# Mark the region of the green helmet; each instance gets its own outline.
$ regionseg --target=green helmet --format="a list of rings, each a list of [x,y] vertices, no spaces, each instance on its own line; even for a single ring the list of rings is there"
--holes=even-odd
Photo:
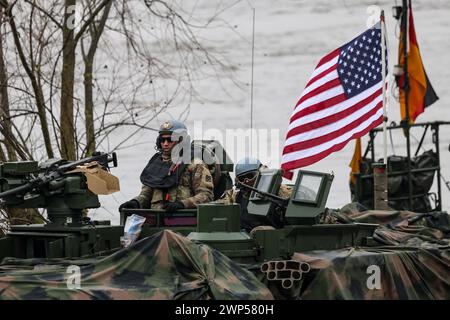
[[[235,172],[236,176],[239,176],[245,174],[249,172],[256,171],[259,169],[262,164],[259,159],[251,157],[245,157],[237,162],[235,168]]]

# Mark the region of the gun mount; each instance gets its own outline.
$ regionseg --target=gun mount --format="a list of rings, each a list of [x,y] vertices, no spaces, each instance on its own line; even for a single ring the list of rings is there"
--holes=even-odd
[[[240,182],[236,182],[236,186],[253,191],[258,199],[260,199],[264,201],[268,201],[273,203],[279,207],[285,209],[289,203],[289,199],[283,198],[275,195],[271,193],[266,192]]]
[[[95,153],[94,156],[76,161],[68,161],[61,159],[51,159],[40,164],[36,161],[16,162],[9,162],[0,164],[0,198],[2,205],[9,209],[14,208],[44,208],[47,212],[48,223],[35,225],[13,225],[6,238],[0,239],[0,249],[7,248],[8,255],[19,257],[43,257],[47,258],[66,257],[78,257],[109,250],[120,246],[119,238],[123,228],[117,226],[110,226],[110,221],[92,221],[88,218],[82,216],[85,209],[101,207],[97,194],[108,194],[119,190],[119,184],[117,178],[108,173],[111,162],[115,168],[118,162],[115,154]]]
[[[267,216],[270,221],[274,219],[268,216],[276,210],[281,216],[282,224],[299,225],[312,225],[318,223],[320,214],[324,211],[328,196],[334,176],[331,174],[303,170],[299,171],[295,185],[292,186],[292,195],[288,198],[283,198],[276,195],[280,189],[282,177],[282,170],[274,170],[268,169],[261,170],[255,183],[256,187],[249,186],[238,182],[238,186],[251,190],[250,202],[248,206],[249,214]]]

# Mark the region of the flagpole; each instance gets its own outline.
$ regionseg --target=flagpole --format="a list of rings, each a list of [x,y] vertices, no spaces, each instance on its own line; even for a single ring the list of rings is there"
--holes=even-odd
[[[384,10],[382,10],[380,16],[381,50],[382,81],[382,95],[383,117],[383,152],[384,160],[383,164],[374,164],[373,168],[374,188],[374,209],[383,210],[389,210],[388,203],[388,176],[387,153],[387,122],[386,99],[386,44],[385,39],[386,35],[385,22]]]
[[[388,117],[387,119],[386,100],[386,47],[385,40],[386,34],[385,21],[384,10],[382,10],[380,15],[381,25],[381,46],[382,54],[381,52],[382,58],[382,93],[383,115],[383,152],[386,175],[388,174],[387,155],[387,123]]]
[[[404,20],[403,31],[403,39],[404,73],[404,85],[405,107],[405,117],[404,121],[406,137],[407,151],[407,158],[408,180],[408,196],[409,210],[413,211],[412,186],[411,164],[410,131],[410,126],[409,103],[409,88],[408,65],[408,51],[409,29],[409,19],[408,0],[402,0],[403,10],[403,16]]]

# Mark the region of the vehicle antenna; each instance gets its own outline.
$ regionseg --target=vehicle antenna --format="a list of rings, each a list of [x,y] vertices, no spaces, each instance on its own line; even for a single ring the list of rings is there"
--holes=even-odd
[[[252,51],[251,72],[251,106],[250,125],[250,129],[251,133],[250,140],[250,148],[252,148],[253,143],[253,99],[254,79],[254,54],[255,26],[255,11],[256,11],[254,7],[252,7],[253,15],[252,37]]]

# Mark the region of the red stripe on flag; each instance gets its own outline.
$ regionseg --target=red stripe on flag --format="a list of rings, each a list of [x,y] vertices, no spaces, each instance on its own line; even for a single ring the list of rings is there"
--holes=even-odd
[[[308,99],[312,97],[317,95],[334,88],[340,86],[340,80],[341,79],[337,78],[324,84],[316,88],[300,98],[301,99],[297,102],[296,107]]]
[[[345,101],[346,97],[344,93],[341,94],[327,100],[325,100],[321,102],[310,106],[306,108],[301,110],[293,115],[291,118],[290,123],[291,123],[299,118],[303,116],[309,115],[319,111],[321,111],[334,106]]]
[[[330,148],[312,156],[292,161],[288,162],[282,164],[281,167],[284,171],[284,177],[288,178],[293,176],[291,170],[313,164],[314,163],[324,158],[333,152],[341,150],[350,140],[361,137],[368,133],[372,128],[377,126],[383,122],[383,116],[380,116],[380,118],[376,119],[373,123],[363,130],[353,135],[345,141],[338,144],[334,145]]]
[[[325,125],[335,122],[344,118],[353,113],[364,106],[372,101],[383,92],[381,88],[371,95],[357,103],[351,107],[318,120],[301,125],[292,129],[288,132],[287,137],[288,138],[301,133],[316,129]],[[296,114],[291,121],[291,122],[301,117],[311,113],[308,107],[308,112],[300,115]],[[332,105],[328,107],[335,106]]]
[[[413,15],[411,6],[410,8],[409,6],[409,18],[408,16],[409,22],[408,21],[409,27],[409,40],[410,42],[418,47],[418,43],[415,31]]]
[[[380,101],[375,107],[368,112],[364,114],[359,118],[355,120],[343,127],[339,129],[319,137],[309,140],[303,141],[287,146],[283,150],[283,155],[289,153],[306,149],[317,146],[332,140],[340,136],[357,127],[362,123],[367,120],[377,112],[382,106],[382,101]]]
[[[342,94],[321,102],[310,106],[306,108],[299,111],[292,116],[290,122],[291,123],[301,117],[304,116],[332,107],[346,100],[346,96],[343,92]]]
[[[322,58],[319,62],[315,69],[319,68],[322,65],[330,61],[340,54],[340,48],[338,48],[336,49],[327,55]]]
[[[306,84],[305,89],[309,87],[312,84],[321,78],[338,69],[336,64],[331,66],[329,66],[331,67],[325,70],[321,73],[317,75],[311,79],[310,79],[308,83]]]

